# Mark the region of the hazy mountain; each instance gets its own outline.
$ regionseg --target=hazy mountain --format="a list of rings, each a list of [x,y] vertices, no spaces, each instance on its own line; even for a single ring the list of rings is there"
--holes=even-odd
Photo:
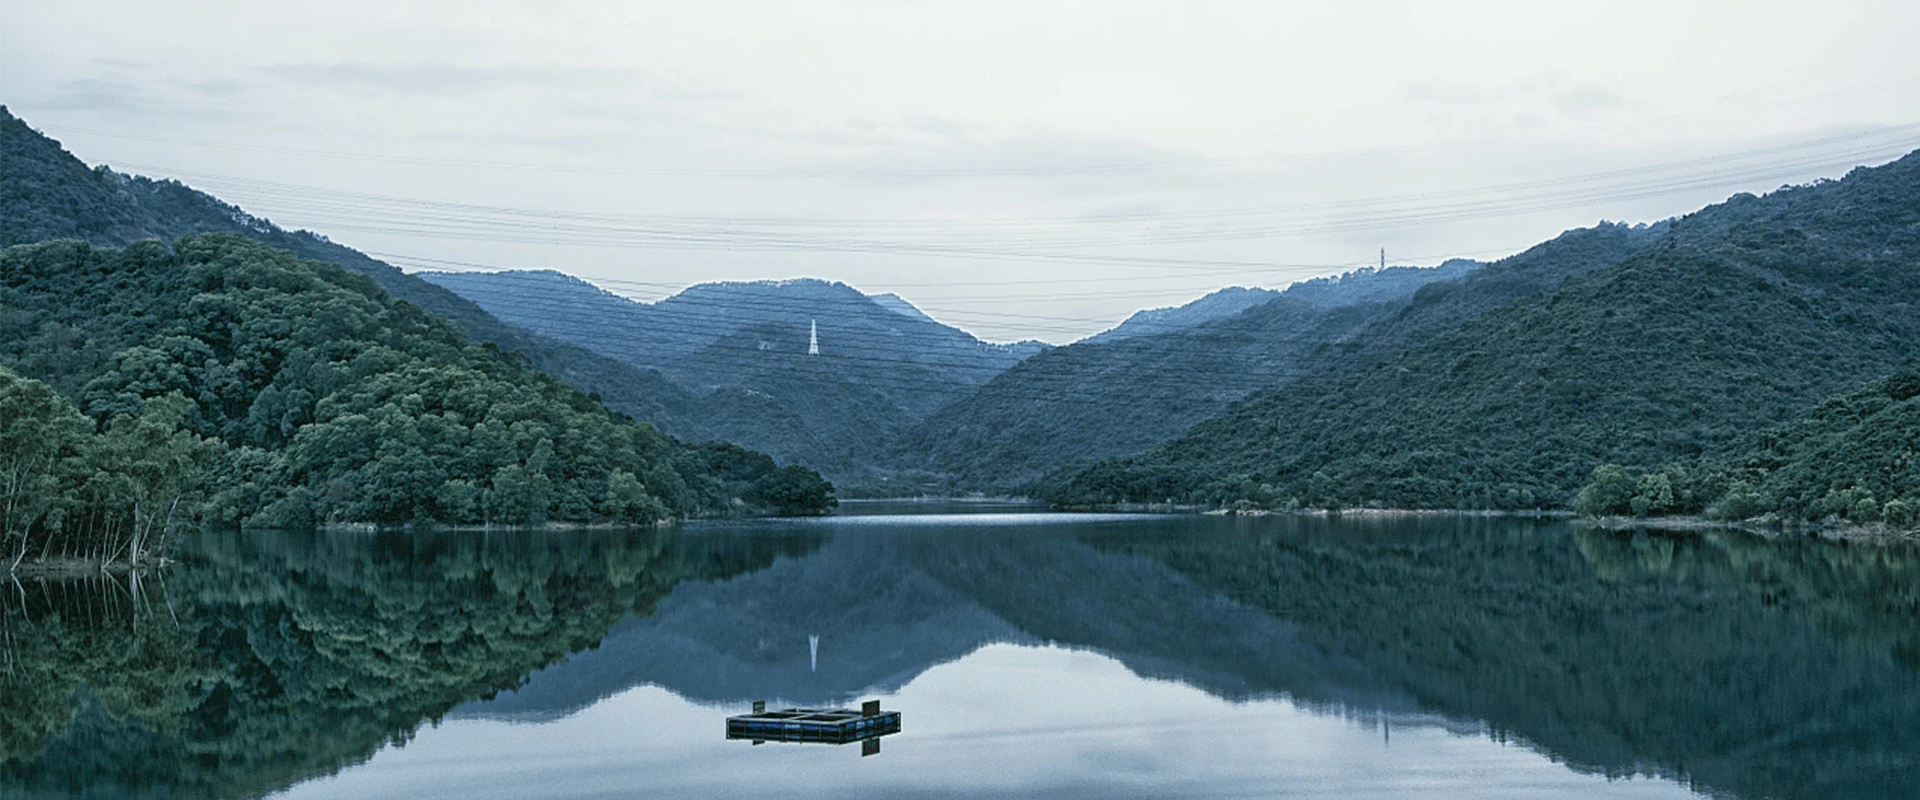
[[[1263,393],[1150,453],[1089,469],[1056,496],[1061,500],[1137,499],[1443,507],[1562,507],[1602,461],[1648,470],[1742,445],[1761,429],[1799,417],[1822,398],[1893,370],[1920,347],[1920,159],[1920,153],[1882,167],[1858,169],[1842,180],[1782,189],[1761,199],[1746,194],[1671,222],[1620,264],[1566,278],[1552,288],[1469,318],[1440,306],[1484,306],[1481,296],[1441,304],[1474,281],[1519,280],[1521,294],[1542,283],[1495,264],[1462,281],[1430,285],[1380,335],[1415,330],[1376,349],[1425,335],[1426,341],[1345,375],[1312,379]]]
[[[869,295],[871,299],[883,307],[914,319],[920,319],[928,321],[934,321],[931,317],[895,293],[884,293],[877,295]]]
[[[1405,298],[1425,284],[1460,277],[1484,264],[1466,259],[1451,259],[1436,267],[1393,266],[1382,269],[1366,268],[1340,275],[1317,278],[1292,284],[1284,291],[1261,288],[1226,287],[1181,306],[1138,311],[1116,327],[1082,340],[1083,343],[1105,342],[1145,335],[1175,332],[1229,317],[1277,298],[1282,294],[1323,307],[1389,302]]]
[[[674,421],[679,432],[740,443],[824,471],[837,482],[872,491],[887,491],[883,477],[869,469],[905,427],[1045,347],[1039,343],[992,344],[929,318],[896,296],[881,301],[840,283],[809,279],[699,284],[655,303],[634,302],[557,272],[502,272],[498,273],[422,273],[422,277],[457,292],[505,320],[640,367],[657,369],[701,399]]]
[[[1215,320],[1234,315],[1280,296],[1281,292],[1269,289],[1233,286],[1220,289],[1184,305],[1137,311],[1112,329],[1082,339],[1079,343],[1109,342],[1136,336],[1166,333],[1182,330]]]
[[[508,271],[489,273],[419,272],[419,277],[460,294],[500,317],[530,330],[572,342],[640,366],[661,369],[692,388],[708,388],[740,383],[735,370],[755,363],[754,355],[793,338],[787,334],[730,341],[740,331],[751,329],[799,331],[802,350],[817,325],[821,351],[888,364],[914,365],[942,373],[941,383],[977,384],[1046,347],[1036,341],[993,345],[932,319],[896,295],[868,296],[844,284],[813,279],[698,284],[655,303],[625,299],[576,278],[553,271]]]
[[[230,233],[367,274],[392,296],[452,320],[474,339],[525,356],[534,367],[597,397],[609,406],[683,438],[762,442],[783,462],[819,465],[844,482],[872,460],[861,455],[904,424],[902,414],[923,412],[1041,347],[1038,343],[984,344],[957,330],[883,309],[852,290],[817,281],[792,284],[820,312],[854,304],[847,315],[822,314],[823,353],[861,361],[850,369],[825,369],[826,360],[803,365],[817,369],[774,374],[785,380],[754,385],[728,380],[729,373],[756,362],[740,350],[780,340],[804,353],[807,322],[773,309],[752,285],[702,290],[671,304],[666,314],[687,324],[645,327],[668,335],[643,340],[650,348],[691,360],[680,377],[693,385],[718,389],[704,398],[653,370],[502,321],[458,294],[307,231],[290,232],[182,184],[90,168],[0,107],[0,242],[0,246],[67,237],[113,248],[146,238],[170,239],[196,233]],[[596,311],[582,316],[600,321],[629,310],[633,303],[557,273],[541,273],[540,285],[563,287],[564,294],[532,295],[534,308],[543,297],[560,296]],[[786,328],[746,342],[706,323],[716,315]],[[568,313],[517,315],[527,322],[569,321]],[[729,292],[738,296],[721,310],[708,303]],[[912,340],[914,344],[886,349],[889,340]]]
[[[1448,259],[1436,267],[1390,266],[1377,269],[1369,267],[1338,275],[1320,277],[1294,283],[1285,290],[1290,295],[1325,307],[1371,302],[1389,302],[1404,298],[1430,283],[1458,278],[1487,265],[1483,262],[1467,259]]]

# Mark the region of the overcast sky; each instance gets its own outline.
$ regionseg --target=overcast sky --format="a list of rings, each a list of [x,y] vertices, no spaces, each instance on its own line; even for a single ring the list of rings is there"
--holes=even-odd
[[[1138,308],[1180,304],[1225,284],[1272,286],[1378,262],[1432,264],[1453,256],[1492,259],[1597,220],[1652,222],[1743,192],[1834,176],[1920,147],[1920,5],[1902,2],[1319,3],[767,2],[113,2],[10,0],[0,4],[0,102],[91,164],[187,182],[285,226],[311,229],[405,267],[559,269],[644,300],[699,282],[815,276],[905,297],[938,318],[994,340],[1070,341],[1111,326]]]

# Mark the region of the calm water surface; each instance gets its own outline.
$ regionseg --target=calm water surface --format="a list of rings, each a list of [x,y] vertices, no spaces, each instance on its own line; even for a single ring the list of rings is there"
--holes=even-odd
[[[844,516],[622,532],[449,534],[217,533],[196,537],[164,580],[23,582],[5,607],[0,796],[545,798],[737,796],[752,789],[786,796],[1023,797],[1913,797],[1920,773],[1920,556],[1910,548],[1759,539],[1735,533],[1606,532],[1563,523],[1459,517],[1236,518],[1049,514],[979,505],[950,508],[856,504]],[[861,746],[726,740],[724,720],[757,700],[774,707],[855,707],[867,699],[903,714],[903,727],[866,756]]]

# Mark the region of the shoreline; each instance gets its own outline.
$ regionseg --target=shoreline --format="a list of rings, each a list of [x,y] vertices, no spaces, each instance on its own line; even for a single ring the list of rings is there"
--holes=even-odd
[[[49,557],[44,559],[24,560],[10,569],[6,575],[16,579],[57,580],[91,577],[101,575],[124,576],[130,573],[144,573],[171,565],[173,560],[162,557],[154,557],[136,567],[122,560],[117,560],[104,566],[92,559],[69,557]]]
[[[1614,515],[1594,518],[1582,517],[1570,510],[1485,510],[1373,508],[1276,510],[1259,508],[1210,507],[1198,504],[1158,503],[1117,503],[1064,506],[1058,510],[1190,514],[1217,516],[1405,517],[1412,516],[1467,516],[1564,520],[1609,530],[1647,529],[1698,532],[1713,530],[1735,530],[1771,539],[1793,536],[1815,537],[1836,541],[1889,543],[1894,542],[1920,542],[1920,527],[1897,529],[1883,523],[1862,524],[1837,520],[1806,521],[1785,519],[1770,515],[1742,520],[1720,520],[1697,515],[1638,517]]]
[[[1743,520],[1716,520],[1696,515],[1678,515],[1659,517],[1635,517],[1613,516],[1584,519],[1591,525],[1609,530],[1652,529],[1680,531],[1735,530],[1771,539],[1793,536],[1821,538],[1836,541],[1871,542],[1920,541],[1920,528],[1896,529],[1884,523],[1861,524],[1836,520],[1807,521],[1782,519],[1771,515]]]

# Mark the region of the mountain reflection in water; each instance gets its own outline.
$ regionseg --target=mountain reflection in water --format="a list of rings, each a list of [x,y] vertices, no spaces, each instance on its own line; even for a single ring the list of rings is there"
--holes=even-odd
[[[618,790],[718,796],[753,781],[808,775],[813,791],[860,787],[912,795],[999,793],[1163,796],[1254,791],[1335,796],[1567,796],[1711,793],[1746,798],[1905,797],[1920,776],[1920,558],[1911,547],[1766,540],[1735,533],[1606,532],[1567,524],[1463,516],[1247,518],[979,514],[711,524],[635,532],[476,534],[207,534],[157,584],[24,584],[5,607],[0,796],[251,797],[293,785],[293,797],[382,793],[576,796]],[[725,749],[719,720],[758,698],[801,707],[841,707],[860,697],[883,697],[917,721],[857,770],[809,745]]]

